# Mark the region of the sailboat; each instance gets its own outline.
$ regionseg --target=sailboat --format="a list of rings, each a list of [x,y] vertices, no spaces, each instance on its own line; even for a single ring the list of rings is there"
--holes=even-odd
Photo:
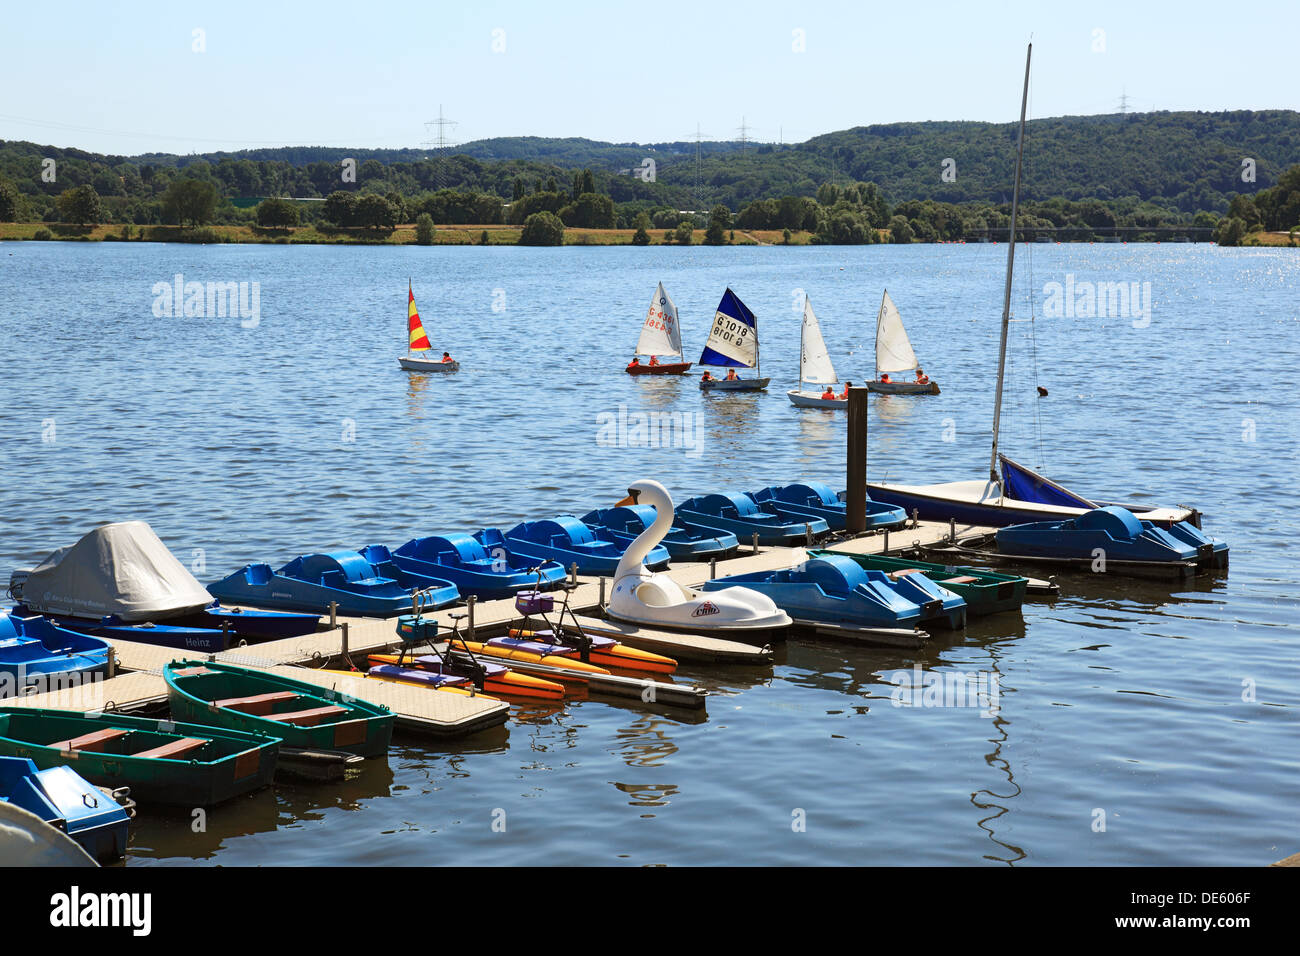
[[[919,371],[920,366],[902,322],[901,314],[885,289],[877,319],[875,348],[876,358],[876,375],[874,380],[867,383],[869,391],[892,394],[940,394],[939,387],[934,382],[900,381],[879,381],[881,374],[901,374]]]
[[[1157,507],[1088,500],[999,453],[998,443],[1005,373],[1015,246],[1015,234],[1021,186],[1025,124],[1032,44],[1028,46],[1018,140],[1004,295],[991,453],[988,478],[929,485],[867,483],[868,495],[873,500],[896,505],[927,520],[953,520],[987,526],[1004,526],[1028,522],[1076,517],[1101,505],[1120,504],[1140,518],[1165,526],[1184,520],[1200,528],[1200,512],[1186,507]]]
[[[445,373],[454,372],[460,368],[458,362],[445,357],[440,359],[433,357],[431,345],[418,312],[409,280],[408,281],[408,352],[399,358],[399,364],[404,370]]]
[[[708,371],[709,378],[700,380],[701,390],[755,391],[765,389],[771,379],[761,377],[756,317],[728,286],[716,311],[712,328],[698,364],[719,367],[756,369],[760,377],[749,379],[714,378]]]
[[[805,303],[802,317],[799,387],[789,390],[787,394],[792,404],[799,407],[840,408],[847,407],[847,400],[839,398],[828,399],[821,397],[826,390],[804,390],[804,384],[829,386],[839,381],[828,353],[818,322],[809,297],[805,296]]]
[[[659,282],[652,298],[635,351],[635,356],[648,355],[654,361],[656,356],[674,356],[680,359],[682,354],[677,308]],[[635,358],[626,368],[627,373],[635,375],[657,374],[661,375],[685,373],[692,365],[688,362],[664,363],[643,365]]]

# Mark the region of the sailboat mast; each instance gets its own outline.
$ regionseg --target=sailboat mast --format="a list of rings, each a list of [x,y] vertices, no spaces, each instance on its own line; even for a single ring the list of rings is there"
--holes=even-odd
[[[1002,320],[990,466],[990,480],[1000,486],[998,475],[998,442],[1003,392],[1009,323],[1018,205],[1021,184],[1023,151],[1032,43],[1029,43],[1027,52],[1017,151],[1008,253],[1004,292],[1004,307]]]

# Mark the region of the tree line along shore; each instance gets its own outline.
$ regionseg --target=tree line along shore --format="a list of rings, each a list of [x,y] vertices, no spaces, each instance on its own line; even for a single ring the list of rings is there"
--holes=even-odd
[[[10,180],[0,176],[0,237],[11,239],[231,242],[579,245],[584,244],[831,244],[1004,241],[1009,237],[1010,205],[979,200],[956,203],[925,199],[891,203],[874,182],[822,183],[813,195],[792,195],[752,200],[737,212],[720,203],[705,211],[614,201],[591,170],[574,171],[572,181],[515,178],[509,198],[472,190],[443,189],[411,195],[351,183],[322,197],[231,197],[211,169],[201,162],[179,170],[149,167],[66,186],[56,193],[22,191]],[[1192,216],[1127,198],[1107,200],[1057,198],[1022,202],[1017,224],[1018,239],[1073,242],[1118,241],[1215,241],[1222,245],[1296,244],[1300,218],[1300,164],[1288,168],[1273,186],[1232,198],[1224,215],[1202,210]]]

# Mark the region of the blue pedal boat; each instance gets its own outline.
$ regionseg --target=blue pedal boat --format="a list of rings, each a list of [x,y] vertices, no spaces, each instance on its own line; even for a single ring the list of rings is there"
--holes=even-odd
[[[412,605],[412,590],[424,586],[402,584],[416,579],[390,563],[378,568],[357,551],[338,551],[299,556],[275,572],[265,563],[249,564],[207,588],[213,595],[225,601],[255,604],[259,606],[326,613],[331,602],[336,602],[338,613],[346,615],[388,617],[408,612]],[[440,579],[426,598],[426,607],[440,607],[454,602],[459,596],[454,584]]]
[[[965,624],[965,601],[917,574],[895,581],[881,571],[866,570],[846,556],[826,554],[787,570],[754,572],[715,579],[700,586],[703,591],[713,591],[732,586],[742,586],[766,595],[798,622],[834,624],[868,628],[904,628],[927,624],[957,628]]]
[[[744,493],[721,493],[692,497],[675,507],[676,518],[697,533],[714,534],[723,531],[735,534],[740,541],[749,542],[756,531],[760,545],[790,545],[804,542],[808,531],[815,536],[829,532],[829,525],[823,517],[803,516],[793,520],[762,510],[754,500]]]
[[[57,626],[53,621],[39,615],[27,617],[5,610],[0,610],[0,698],[33,685],[54,685],[60,677],[75,675],[74,680],[107,673],[111,652],[109,642],[100,638]]]
[[[69,766],[59,765],[40,771],[31,759],[0,756],[0,802],[6,802],[33,813],[46,823],[66,834],[91,857],[101,863],[112,862],[123,858],[126,854],[130,816],[127,810],[107,794],[88,782]]]
[[[809,482],[780,486],[772,486],[747,494],[763,510],[792,521],[805,519],[810,517],[824,519],[832,531],[844,531],[847,526],[847,504],[828,485]],[[866,529],[899,525],[906,521],[907,515],[901,508],[872,500],[868,497],[866,501]]]
[[[1166,528],[1138,517],[1123,507],[1112,505],[1091,510],[1077,517],[1066,520],[1035,522],[1000,528],[993,537],[998,554],[1001,558],[1036,560],[1106,572],[1187,576],[1204,569],[1227,567],[1228,545],[1209,538],[1191,525],[1178,522]]]
[[[461,533],[413,538],[391,553],[391,559],[398,568],[417,574],[441,578],[454,584],[462,595],[474,595],[483,600],[508,598],[522,590],[554,587],[563,581],[567,571],[556,561],[539,562],[514,553],[500,541],[488,548],[479,537]]]
[[[674,523],[660,543],[672,559],[691,560],[706,560],[725,556],[736,550],[740,544],[735,534],[726,531],[704,532],[690,527],[675,517]],[[607,534],[624,549],[651,526],[656,516],[656,509],[649,505],[625,505],[611,508],[592,510],[580,519],[598,535]]]
[[[558,561],[566,570],[575,563],[580,574],[599,576],[613,576],[626,548],[610,538],[603,538],[574,515],[561,515],[556,518],[522,523],[502,534],[494,529],[485,529],[482,540],[486,544],[495,540],[498,534],[505,547],[529,559]],[[652,568],[664,567],[670,560],[669,552],[661,545],[656,545],[646,557],[645,564]]]

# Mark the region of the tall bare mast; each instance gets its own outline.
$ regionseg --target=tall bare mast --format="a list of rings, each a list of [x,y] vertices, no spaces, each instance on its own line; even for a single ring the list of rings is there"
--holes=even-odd
[[[1024,84],[1017,150],[1005,286],[994,416],[992,448],[990,464],[990,480],[1001,488],[998,472],[998,441],[1003,392],[1010,311],[1018,205],[1021,183],[1023,150],[1032,43],[1027,48]]]

